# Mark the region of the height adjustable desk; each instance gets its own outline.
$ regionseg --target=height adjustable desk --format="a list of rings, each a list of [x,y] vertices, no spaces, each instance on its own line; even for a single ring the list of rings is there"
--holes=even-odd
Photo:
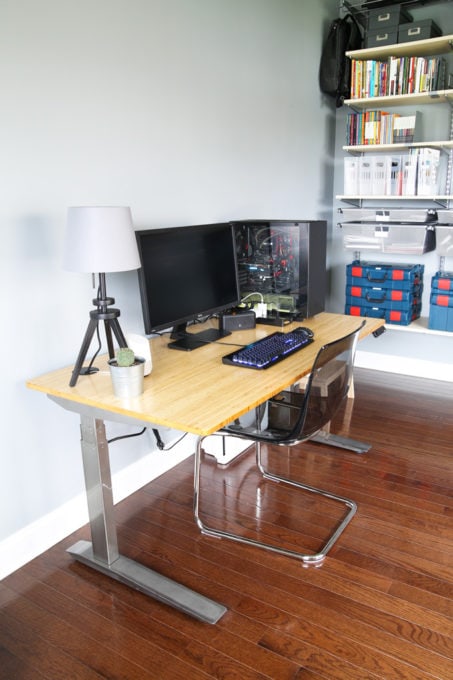
[[[168,350],[168,337],[157,337],[150,340],[154,370],[145,379],[144,394],[126,402],[114,396],[106,357],[99,360],[100,373],[80,377],[75,387],[69,387],[73,366],[51,372],[26,382],[29,388],[46,393],[49,398],[65,409],[79,414],[81,422],[81,445],[92,542],[80,541],[67,550],[78,560],[115,579],[206,622],[215,623],[226,611],[225,607],[124,556],[119,553],[114,516],[110,463],[104,420],[133,425],[163,426],[201,436],[209,435],[300,380],[310,372],[317,352],[322,345],[355,330],[361,324],[361,318],[323,312],[303,322],[315,332],[315,342],[267,370],[257,371],[222,364],[221,357],[233,349],[232,345],[244,345],[274,332],[275,328],[262,325],[254,329],[235,332],[218,343],[213,343],[191,352]],[[361,331],[361,339],[382,327],[382,320],[369,318]]]

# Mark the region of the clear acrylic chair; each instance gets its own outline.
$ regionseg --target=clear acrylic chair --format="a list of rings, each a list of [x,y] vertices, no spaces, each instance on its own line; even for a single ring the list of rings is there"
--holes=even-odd
[[[330,528],[328,537],[320,548],[313,554],[241,535],[232,531],[214,528],[201,519],[201,468],[204,454],[203,442],[206,437],[201,437],[198,443],[195,458],[194,491],[194,516],[197,524],[203,534],[232,540],[300,559],[307,564],[320,564],[351,520],[356,512],[357,507],[354,501],[285,476],[267,470],[263,463],[262,444],[285,446],[293,446],[314,438],[331,420],[346,400],[351,383],[356,346],[362,325],[347,336],[322,346],[317,355],[303,392],[295,390],[283,391],[255,410],[255,424],[244,425],[237,421],[208,436],[232,436],[254,442],[257,468],[266,480],[310,492],[335,501],[344,507],[344,515],[340,522]]]

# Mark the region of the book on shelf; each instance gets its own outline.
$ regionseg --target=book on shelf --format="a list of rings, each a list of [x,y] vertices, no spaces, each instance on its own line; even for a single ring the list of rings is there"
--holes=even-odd
[[[420,141],[421,112],[416,112],[410,115],[400,115],[394,118],[392,139],[393,143],[411,143]]]
[[[430,92],[443,88],[445,75],[445,59],[441,57],[395,57],[393,56],[389,58],[389,86],[388,95],[396,95]]]
[[[388,66],[387,62],[375,60],[353,60],[351,68],[351,99],[383,96],[387,94],[387,80]]]
[[[427,57],[403,56],[405,57],[390,56],[386,61],[370,60],[353,60],[351,67],[351,89],[350,98],[355,99],[429,92],[443,89],[445,83],[446,63],[444,58],[439,56]]]
[[[346,128],[346,144],[350,146],[401,143],[410,143],[419,141],[421,116],[420,112],[406,115],[377,110],[368,110],[363,112],[352,112],[348,114]]]

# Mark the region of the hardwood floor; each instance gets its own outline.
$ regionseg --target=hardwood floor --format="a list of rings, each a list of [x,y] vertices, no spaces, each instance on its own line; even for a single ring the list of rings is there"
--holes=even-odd
[[[365,456],[308,443],[289,453],[286,449],[268,451],[273,464],[285,469],[290,460],[300,479],[357,500],[359,511],[320,568],[303,568],[298,561],[239,544],[200,535],[192,518],[192,457],[116,506],[119,540],[122,552],[228,606],[228,613],[215,625],[203,624],[76,563],[64,550],[77,539],[90,539],[87,526],[0,582],[0,680],[56,679],[71,680],[96,678],[177,680],[194,678],[300,680],[418,680],[453,679],[453,385],[356,369],[354,408],[350,421],[347,413],[336,419],[333,430],[373,444]],[[299,493],[296,498],[280,485],[259,482],[253,468],[253,455],[245,454],[224,469],[209,463],[204,467],[204,507],[209,506],[212,519],[222,525],[221,511],[228,510],[238,526],[248,533],[256,520],[260,533],[314,549],[336,517],[330,504]]]

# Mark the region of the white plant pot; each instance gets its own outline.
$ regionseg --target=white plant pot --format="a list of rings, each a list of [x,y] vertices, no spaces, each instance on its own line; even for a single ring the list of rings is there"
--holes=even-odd
[[[131,366],[125,367],[117,366],[117,359],[110,359],[108,362],[110,369],[114,393],[118,398],[129,398],[138,396],[143,393],[144,385],[144,371],[145,359],[141,357],[136,357],[135,363]]]

